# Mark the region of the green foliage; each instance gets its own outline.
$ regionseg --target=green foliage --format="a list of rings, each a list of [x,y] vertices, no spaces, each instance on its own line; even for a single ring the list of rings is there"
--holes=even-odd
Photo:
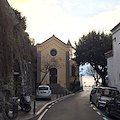
[[[91,31],[93,32],[90,32],[86,35],[82,35],[84,36],[80,39],[79,40],[78,45],[76,42],[76,48],[75,57],[76,55],[75,60],[77,61],[78,65],[82,64],[82,65],[86,63],[90,63],[90,64],[93,68],[94,69],[95,69],[102,79],[103,80],[103,84],[105,84],[105,77],[107,74],[107,61],[104,55],[104,53],[112,49],[112,38],[111,34],[105,34],[104,32],[100,33],[99,31],[98,33],[95,31]]]
[[[18,10],[14,9],[13,9],[15,13],[16,17],[19,22],[17,25],[20,25],[25,31],[26,29],[26,17],[24,15],[23,18],[21,14]]]

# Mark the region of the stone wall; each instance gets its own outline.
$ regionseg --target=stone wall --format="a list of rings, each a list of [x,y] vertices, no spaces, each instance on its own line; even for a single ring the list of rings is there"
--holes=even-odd
[[[29,35],[24,31],[20,25],[18,19],[17,21],[16,16],[13,10],[7,1],[8,0],[1,0],[0,5],[0,78],[1,86],[4,85],[11,86],[11,90],[14,96],[15,94],[15,90],[17,90],[16,95],[18,95],[22,92],[27,92],[28,90],[31,94],[34,90],[34,87],[33,87],[35,79],[35,74],[34,76],[35,70],[35,66],[33,69],[33,62],[35,62],[34,57],[36,57],[37,56],[33,54],[35,53],[36,55],[36,48],[30,44]]]

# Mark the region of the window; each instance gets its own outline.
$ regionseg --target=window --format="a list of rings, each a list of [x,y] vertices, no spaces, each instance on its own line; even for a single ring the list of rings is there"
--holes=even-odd
[[[39,90],[48,90],[48,87],[39,87]]]
[[[76,66],[72,65],[72,76],[75,76],[75,67]]]
[[[52,56],[56,56],[57,54],[57,50],[56,49],[52,49],[50,52],[51,57]]]
[[[115,102],[118,104],[120,104],[120,96],[118,96],[115,98]]]
[[[93,94],[96,93],[96,88],[93,88],[91,93]]]
[[[97,92],[101,94],[102,92],[102,88],[99,88]]]
[[[104,96],[112,97],[114,97],[120,92],[118,90],[106,89],[103,90]]]

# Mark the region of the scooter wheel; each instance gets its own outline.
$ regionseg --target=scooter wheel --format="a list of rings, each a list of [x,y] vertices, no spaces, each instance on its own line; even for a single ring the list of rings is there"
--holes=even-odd
[[[31,110],[31,106],[26,106],[25,108],[25,112],[30,112]]]

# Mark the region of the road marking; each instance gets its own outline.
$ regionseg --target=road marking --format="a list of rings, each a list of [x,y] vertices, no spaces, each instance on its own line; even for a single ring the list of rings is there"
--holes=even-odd
[[[98,111],[96,112],[100,115],[102,114]]]
[[[110,120],[104,117],[102,118],[105,120]]]
[[[102,115],[104,120],[111,120],[105,116],[101,111],[97,110],[97,112],[98,112]]]
[[[57,101],[54,103],[58,103],[58,101]]]
[[[47,108],[40,116],[38,119],[39,120],[41,120],[48,110]]]
[[[93,109],[93,110],[97,110],[94,106]]]
[[[52,103],[52,107],[54,104],[56,103]]]
[[[48,106],[54,102],[54,104],[59,102],[69,97],[71,97],[76,94],[73,94],[75,93],[71,94],[70,94],[66,96],[60,98],[56,100],[54,100],[44,105],[36,114],[37,115],[39,115],[41,112],[42,114],[41,115],[38,119],[39,120],[43,119],[42,118],[48,110],[47,108],[43,113],[42,112],[47,106]],[[51,107],[52,107],[52,106],[51,105]]]
[[[94,110],[95,110],[98,112],[96,113],[100,115],[103,116],[103,120],[111,120],[105,116],[102,112],[95,107],[95,105],[91,104],[91,106],[93,109]]]
[[[60,99],[58,100],[59,102],[63,100],[64,99]]]
[[[51,108],[51,104],[50,106],[47,107],[50,108]]]

